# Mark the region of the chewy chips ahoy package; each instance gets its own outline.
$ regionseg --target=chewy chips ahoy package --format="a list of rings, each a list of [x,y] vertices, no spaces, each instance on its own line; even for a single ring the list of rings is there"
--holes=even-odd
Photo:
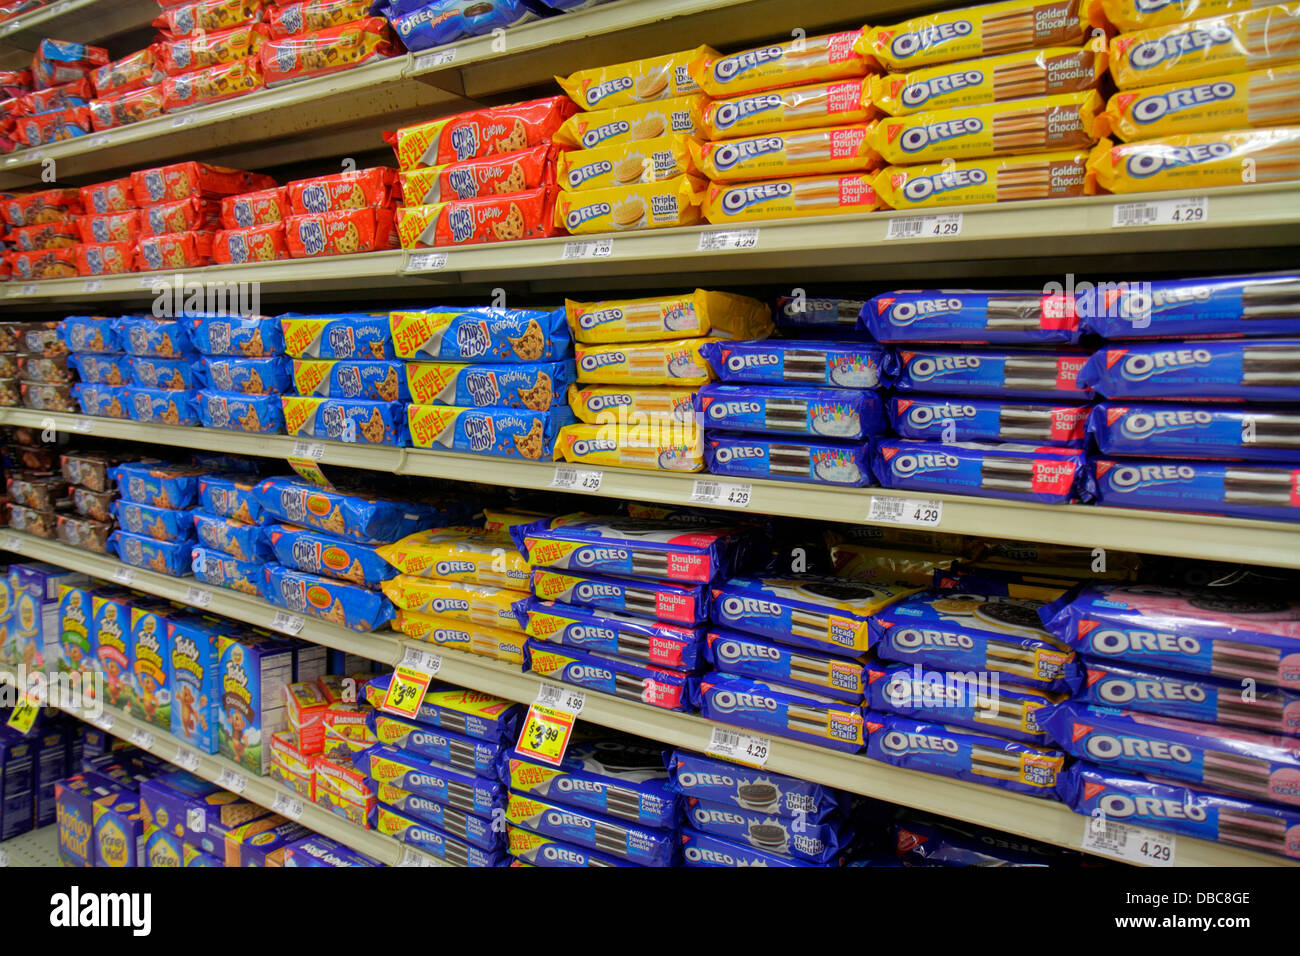
[[[1270,407],[1164,402],[1129,403],[1105,402],[1093,407],[1087,418],[1087,430],[1103,454],[1148,457],[1213,457],[1300,462],[1300,409],[1277,406]]]
[[[294,358],[321,359],[392,359],[396,357],[393,351],[388,313],[350,313],[319,315],[288,313],[279,317],[286,354]]]
[[[191,555],[191,568],[195,578],[208,584],[227,588],[251,595],[260,595],[263,563],[242,561],[225,553],[204,547],[193,547]]]
[[[851,389],[805,388],[784,386],[736,385],[711,383],[700,387],[695,400],[696,411],[703,415],[705,427],[740,432],[754,432],[777,435],[799,435],[850,440],[859,440],[884,430],[886,423],[883,400],[874,392]]]
[[[163,320],[140,316],[127,316],[118,320],[118,329],[123,350],[131,355],[164,358],[173,358],[195,354],[195,350],[190,340],[184,324],[178,320]]]
[[[1200,278],[1187,278],[1093,286],[1076,294],[1078,310],[1085,328],[1108,340],[1194,337],[1199,336],[1250,337],[1300,334],[1300,276],[1292,272]]]
[[[131,383],[137,386],[152,388],[191,391],[207,385],[203,364],[191,358],[179,359],[166,359],[147,356],[132,356],[125,359]]]
[[[261,507],[256,494],[257,482],[253,479],[215,474],[209,474],[199,477],[198,505],[201,510],[226,518],[247,523],[262,522]]]
[[[861,310],[859,323],[877,342],[965,342],[985,344],[1070,344],[1079,342],[1080,326],[1073,295],[1067,294],[1048,295],[1041,291],[904,290],[885,293],[868,301]]]
[[[279,395],[251,395],[239,393],[227,393],[205,389],[197,393],[198,412],[204,427],[265,434],[279,434],[284,432],[284,419]]]
[[[280,564],[309,573],[322,575],[362,585],[375,586],[395,576],[397,572],[378,553],[374,546],[350,541],[332,535],[284,525],[271,525],[258,529],[262,535],[263,546]]]
[[[1084,452],[1082,448],[989,442],[937,442],[887,438],[879,442],[874,449],[872,471],[882,487],[937,492],[959,492],[976,496],[1035,501],[1047,504],[1065,503],[1086,493]]]
[[[702,799],[715,805],[734,806],[746,811],[792,818],[802,815],[811,823],[846,813],[850,807],[847,793],[820,784],[704,756],[689,751],[677,750],[668,759],[668,768],[673,787],[681,796]]]
[[[861,706],[836,700],[805,690],[718,672],[711,672],[698,679],[693,687],[692,701],[705,719],[758,730],[763,733],[800,740],[850,753],[859,753],[867,741]]]
[[[257,484],[255,493],[262,510],[268,517],[291,524],[308,527],[364,543],[378,544],[397,541],[430,525],[451,524],[465,516],[463,505],[433,505],[397,501],[349,493],[308,483],[297,478],[268,478]]]
[[[125,564],[178,577],[183,576],[190,571],[192,541],[173,542],[159,541],[152,538],[119,530],[112,532],[108,540],[108,550],[116,555]]]
[[[185,510],[158,508],[119,498],[111,505],[113,515],[122,529],[133,534],[144,535],[162,541],[180,542],[191,540],[195,537],[193,512]]]
[[[265,316],[189,315],[185,320],[190,340],[199,352],[208,356],[228,356],[259,357],[280,354],[285,350],[279,319]]]
[[[547,311],[482,308],[463,311],[449,308],[420,311],[392,312],[391,317],[392,338],[397,358],[426,361],[531,363],[561,359],[569,353],[571,343],[564,307]]]
[[[178,426],[197,426],[201,422],[192,407],[198,393],[185,391],[136,387],[123,387],[125,404],[130,417],[136,421]]]
[[[202,364],[208,382],[214,390],[259,395],[263,394],[282,393],[288,390],[291,383],[289,360],[282,357],[234,358],[217,356],[203,359]]]
[[[273,553],[264,536],[263,526],[238,521],[199,510],[191,512],[195,534],[202,545],[229,555],[240,561],[263,563],[271,557]]]
[[[328,578],[304,573],[275,564],[261,566],[261,591],[264,598],[271,603],[295,613],[304,613],[330,623],[358,631],[372,631],[393,617],[393,607],[382,595],[374,591]]]
[[[109,469],[109,475],[116,483],[121,497],[127,500],[156,507],[175,509],[189,508],[194,504],[201,470],[188,466],[174,465],[158,462],[143,461],[121,464]]]
[[[702,347],[702,353],[720,380],[727,383],[792,384],[846,388],[873,389],[888,385],[888,353],[882,346],[872,343],[830,342],[811,340],[760,340],[733,342],[707,342]]]

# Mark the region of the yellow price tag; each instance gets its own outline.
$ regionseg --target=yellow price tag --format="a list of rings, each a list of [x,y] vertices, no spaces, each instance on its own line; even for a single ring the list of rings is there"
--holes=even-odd
[[[7,722],[7,726],[16,730],[21,734],[25,735],[30,732],[41,710],[41,705],[31,698],[24,695],[16,706],[15,705]]]
[[[403,663],[396,666],[381,709],[412,719],[416,718],[420,706],[424,699],[434,675]]]
[[[576,715],[570,712],[541,704],[534,703],[529,710],[516,748],[518,752],[554,766],[561,766],[576,720]]]
[[[324,474],[317,461],[311,458],[299,457],[290,457],[286,460],[299,476],[308,481],[318,485],[329,487],[331,484]]]

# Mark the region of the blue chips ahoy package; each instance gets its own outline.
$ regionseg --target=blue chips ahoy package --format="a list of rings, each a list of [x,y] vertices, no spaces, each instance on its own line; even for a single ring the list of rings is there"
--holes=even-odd
[[[690,691],[693,680],[681,671],[648,664],[642,664],[609,654],[584,651],[529,638],[523,649],[523,671],[561,682],[670,710],[688,710],[691,704]]]
[[[296,359],[292,363],[290,383],[293,391],[302,396],[367,400],[372,401],[410,401],[410,394],[407,388],[405,363],[398,361],[362,359],[328,360]]]
[[[262,522],[261,505],[256,492],[258,481],[250,477],[214,474],[205,474],[198,479],[198,503],[200,508],[215,515],[247,523]]]
[[[284,421],[279,395],[248,395],[215,391],[204,389],[197,394],[198,412],[204,427],[265,434],[279,434],[284,432]]]
[[[819,822],[802,821],[801,823],[731,805],[711,802],[688,796],[685,807],[685,817],[690,826],[697,831],[780,856],[787,856],[815,863],[825,863],[833,859],[851,838],[852,831],[847,822],[840,818],[832,818]]]
[[[1044,629],[1038,615],[1043,602],[970,593],[933,590],[911,596],[871,618],[870,626],[874,648],[879,659],[907,664],[919,664],[944,670],[996,672],[1002,682],[1053,692],[1070,692],[1078,687],[1081,674],[1073,649]]]
[[[1083,448],[1006,443],[956,442],[949,443],[886,438],[874,447],[872,471],[882,487],[926,491],[969,494],[977,496],[1035,501],[1048,504],[1065,503],[1078,496],[1084,485],[1085,460]]]
[[[83,414],[98,417],[125,419],[129,417],[127,408],[124,402],[125,394],[123,387],[80,382],[72,385],[71,391]]]
[[[58,328],[58,337],[72,353],[118,353],[122,351],[117,319],[97,316],[69,316],[60,322]]]
[[[379,402],[349,399],[284,396],[280,399],[283,411],[286,433],[290,435],[356,443],[403,445],[407,443],[406,418],[407,407],[399,402]]]
[[[513,364],[471,364],[414,362],[406,363],[403,390],[409,386],[411,400],[418,404],[433,404],[466,407],[487,407],[496,406],[531,409],[538,411],[565,406],[567,389],[574,379],[574,363],[566,361]]]
[[[275,564],[262,565],[261,593],[267,601],[295,613],[305,614],[352,630],[370,632],[393,618],[393,607],[380,593],[332,579],[297,571]]]
[[[765,437],[709,431],[704,442],[704,458],[709,472],[719,476],[760,478],[846,486],[863,486],[871,483],[870,446],[865,443],[802,440],[780,441]]]
[[[233,358],[218,356],[203,358],[202,363],[208,385],[217,391],[259,395],[286,392],[292,383],[289,360],[283,357],[243,358]]]
[[[263,563],[243,561],[223,552],[200,546],[193,548],[191,556],[191,569],[195,578],[208,584],[227,588],[251,595],[260,595]]]
[[[819,822],[828,818],[841,816],[849,810],[850,801],[848,793],[816,783],[705,756],[679,749],[673,753],[667,762],[673,789],[684,797],[701,799],[715,805],[734,806],[747,811],[791,818],[802,816],[809,822]]]
[[[786,436],[797,435],[849,440],[861,439],[884,430],[886,423],[883,400],[874,392],[854,389],[810,388],[783,386],[734,385],[711,383],[700,387],[695,399],[696,411],[703,415],[705,427],[737,432],[753,432]]]
[[[861,706],[819,695],[809,691],[712,671],[700,678],[692,687],[692,701],[705,719],[757,730],[763,733],[800,740],[851,753],[861,752],[866,740]]]
[[[451,307],[418,311],[398,311],[390,314],[392,338],[397,357],[410,360],[427,361],[534,363],[564,358],[570,351],[571,341],[564,307],[549,310],[482,308],[461,310]]]
[[[794,688],[803,688],[828,697],[861,704],[866,689],[865,666],[861,660],[800,650],[750,635],[727,630],[710,630],[705,639],[705,657],[716,671],[782,684]]]
[[[1094,407],[1087,418],[1087,430],[1103,454],[1148,457],[1213,457],[1300,462],[1300,410],[1283,406],[1268,407],[1164,402],[1135,403],[1105,402]]]
[[[108,476],[115,481],[121,497],[127,500],[162,508],[179,509],[192,507],[196,499],[201,470],[190,466],[175,465],[154,461],[140,461],[120,464],[109,469]]]
[[[566,407],[543,411],[500,407],[466,408],[412,404],[406,407],[410,439],[414,447],[437,448],[464,453],[541,460],[550,459],[554,453],[556,437],[562,427],[577,420]]]
[[[965,342],[987,344],[1067,344],[1078,342],[1081,330],[1073,295],[1063,293],[1046,294],[1042,291],[986,290],[901,290],[878,295],[865,304],[860,314],[860,325],[878,342]]]
[[[200,420],[193,408],[197,393],[193,392],[128,386],[123,388],[126,407],[131,418],[135,421],[176,426],[199,426]]]
[[[330,534],[284,525],[268,525],[261,529],[263,545],[283,565],[304,571],[368,586],[377,585],[397,575],[397,571],[377,553],[375,546],[352,541]]]
[[[77,372],[81,382],[96,384],[118,386],[126,384],[131,378],[131,359],[124,356],[112,355],[72,354],[67,357],[68,364]]]
[[[235,520],[219,514],[196,510],[191,512],[194,531],[199,543],[206,547],[229,555],[241,561],[262,563],[271,558],[274,553],[266,540],[264,526]]]
[[[997,787],[1040,798],[1057,799],[1054,787],[1065,762],[1065,754],[1058,750],[1042,748],[979,732],[901,716],[896,714],[867,711],[866,718],[869,734],[867,757],[892,765]]]
[[[1078,310],[1087,329],[1109,340],[1194,337],[1199,336],[1250,337],[1300,334],[1300,275],[1291,272],[1200,278],[1184,278],[1094,286],[1077,294]]]
[[[676,838],[673,830],[645,827],[590,811],[565,806],[512,792],[506,805],[506,820],[516,826],[542,836],[547,836],[646,866],[670,866],[676,855]]]
[[[145,356],[133,356],[126,359],[131,383],[137,386],[153,388],[179,390],[195,390],[207,384],[202,362],[193,358],[167,359]]]
[[[701,352],[722,382],[765,384],[793,384],[847,388],[875,389],[889,385],[887,373],[888,354],[884,347],[873,343],[772,340],[728,342],[707,342],[701,348]]]
[[[267,478],[256,486],[257,501],[267,516],[291,524],[313,528],[364,543],[375,544],[393,542],[426,528],[454,524],[467,516],[463,504],[432,505],[370,497],[315,485],[295,478]]]
[[[1191,399],[1222,398],[1266,402],[1300,402],[1300,338],[1249,340],[1209,340],[1173,342],[1144,342],[1104,347],[1093,354],[1078,376],[1078,386],[1091,389],[1108,398],[1174,397]]]
[[[1283,521],[1300,521],[1300,466],[1254,462],[1224,462],[1162,459],[1120,459],[1098,458],[1089,462],[1086,491],[1101,506],[1196,512]]]
[[[539,640],[587,651],[611,654],[661,667],[692,671],[698,662],[703,638],[703,629],[633,617],[609,611],[598,611],[552,602],[532,600],[527,602],[523,615],[526,619],[525,633]]]
[[[1141,826],[1300,860],[1300,810],[1159,782],[1111,768],[1078,761],[1065,770],[1057,780],[1060,799],[1082,816]]]
[[[914,395],[890,397],[888,404],[890,421],[898,435],[907,439],[960,442],[1010,442],[1083,447],[1087,440],[1086,425],[1090,406],[1075,404],[1042,403],[985,398]]]
[[[164,541],[190,541],[195,537],[193,513],[188,510],[155,507],[124,499],[120,499],[112,504],[113,515],[122,529],[133,534],[143,535]]]
[[[531,591],[541,600],[626,614],[689,626],[708,622],[709,591],[702,585],[687,585],[590,574],[577,570],[565,571],[538,567],[531,571]]]
[[[190,339],[197,351],[207,356],[235,356],[254,357],[275,355],[284,352],[284,343],[279,319],[264,316],[192,315],[184,319]]]
[[[388,312],[380,313],[349,313],[314,315],[288,313],[279,317],[286,355],[296,358],[323,359],[392,359],[396,357],[393,351]]]
[[[162,320],[141,316],[127,316],[118,320],[118,329],[123,350],[131,355],[164,358],[175,358],[196,353],[184,325],[180,320]]]
[[[415,721],[423,725],[450,731],[481,740],[512,743],[518,736],[520,720],[525,710],[520,705],[485,693],[455,688],[433,686],[420,704]],[[365,686],[364,700],[377,708],[384,699],[391,681],[390,673],[369,680]]]
[[[188,541],[168,542],[119,530],[112,532],[108,540],[108,550],[116,554],[121,562],[128,565],[178,577],[189,573],[192,543]]]
[[[895,388],[900,392],[925,392],[997,397],[1040,398],[1054,401],[1091,399],[1092,393],[1079,378],[1088,358],[1087,354],[1052,351],[975,349],[959,346],[936,346],[916,349],[900,349],[895,353],[896,373]]]

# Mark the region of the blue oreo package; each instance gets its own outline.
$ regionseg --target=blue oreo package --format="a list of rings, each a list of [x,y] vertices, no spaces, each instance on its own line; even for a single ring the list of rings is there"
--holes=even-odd
[[[1042,748],[975,731],[883,712],[869,711],[865,715],[869,733],[867,757],[895,766],[991,786],[1045,799],[1058,800],[1055,791],[1057,778],[1065,763],[1065,754],[1058,750]]]
[[[678,797],[670,786],[663,749],[642,746],[629,739],[613,736],[588,740],[577,739],[568,749],[558,768],[513,751],[509,754],[509,785],[513,792],[600,813],[648,827],[671,829],[676,826],[679,814]]]
[[[122,349],[131,355],[164,358],[177,358],[196,354],[184,324],[178,320],[163,320],[142,316],[125,316],[118,320],[118,327]]]
[[[872,644],[879,659],[911,665],[920,664],[948,671],[995,671],[1002,682],[1053,692],[1072,692],[1078,687],[1082,672],[1071,647],[1044,629],[1039,617],[1043,602],[970,593],[932,590],[913,595],[876,615],[869,622]]]
[[[1123,660],[1111,661],[1084,659],[1084,683],[1074,699],[1102,707],[1123,707],[1131,710],[1165,715],[1187,720],[1246,727],[1263,733],[1300,736],[1300,694],[1258,685],[1254,694],[1244,695],[1242,683],[1200,676],[1155,670],[1132,665]]]
[[[295,613],[308,615],[329,623],[357,631],[370,632],[393,618],[393,605],[379,592],[321,576],[309,574],[271,563],[263,565],[260,585],[262,595],[268,602]]]
[[[196,579],[211,585],[225,588],[260,597],[264,563],[239,560],[227,553],[199,546],[193,548],[191,556],[191,569]]]
[[[633,615],[688,626],[706,623],[708,619],[709,596],[707,588],[701,584],[691,585],[589,574],[582,571],[565,571],[538,567],[531,571],[531,590],[534,596],[544,601],[556,601],[570,605]]]
[[[447,806],[491,819],[494,811],[504,805],[507,789],[499,779],[468,774],[430,763],[394,747],[378,746],[362,751],[353,761],[355,768],[369,776],[378,786],[386,784],[408,793],[424,797]]]
[[[191,342],[196,350],[207,356],[234,356],[253,357],[270,356],[284,353],[284,344],[279,318],[263,316],[236,316],[220,314],[190,314],[184,319]]]
[[[858,440],[884,431],[886,424],[883,401],[876,392],[854,389],[808,388],[784,386],[738,385],[709,383],[699,389],[695,397],[695,410],[704,416],[705,426],[729,431],[781,435],[799,435],[846,440]]]
[[[518,826],[507,826],[507,836],[510,852],[515,861],[515,865],[527,865],[541,867],[569,867],[576,868],[599,867],[634,867],[640,865],[629,861],[611,856],[538,834]]]
[[[564,358],[571,350],[571,340],[564,306],[553,309],[458,308],[446,306],[422,310],[394,311],[390,317],[393,342],[397,357],[417,361],[483,362],[488,361],[518,363],[550,362]]]
[[[216,356],[204,358],[201,362],[207,382],[213,390],[257,395],[272,394],[282,394],[288,391],[292,383],[289,360],[283,357],[237,358]]]
[[[1106,401],[1094,407],[1087,419],[1087,429],[1102,454],[1149,457],[1226,458],[1300,462],[1300,411],[1282,406],[1269,407],[1161,402],[1130,404]]]
[[[392,747],[432,763],[477,776],[494,778],[504,782],[508,780],[508,770],[506,762],[506,748],[503,744],[478,740],[425,725],[373,708],[366,716],[366,724],[381,745]]]
[[[916,719],[984,731],[1011,739],[1042,745],[1050,742],[1034,716],[1040,708],[1060,701],[1063,696],[1023,687],[1004,686],[998,675],[985,671],[949,671],[924,669],[918,664],[872,665],[866,670],[869,687],[868,707],[874,711],[889,712]]]
[[[1104,347],[1091,356],[1077,378],[1080,385],[1111,399],[1152,397],[1189,399],[1224,398],[1262,402],[1300,402],[1300,338],[1248,340],[1192,340],[1177,342],[1144,342]]]
[[[375,789],[379,807],[394,811],[422,825],[430,827],[489,852],[502,849],[505,844],[505,834],[494,829],[492,822],[479,816],[449,807],[423,796],[408,793],[388,784],[381,784]]]
[[[412,362],[406,364],[403,387],[408,388],[415,404],[434,404],[461,407],[484,407],[499,406],[543,411],[549,408],[565,406],[567,388],[574,381],[574,363],[565,361],[510,364],[471,364]]]
[[[829,818],[821,822],[791,821],[731,805],[715,803],[688,796],[685,808],[686,820],[694,830],[780,856],[786,856],[816,863],[826,863],[835,857],[851,837],[851,830],[846,821],[839,818]]]
[[[98,316],[69,316],[60,321],[57,331],[59,338],[72,353],[121,353],[122,349],[119,333],[118,319]]]
[[[114,355],[73,354],[68,356],[67,362],[78,374],[81,381],[85,383],[116,386],[126,385],[131,379],[131,359],[125,356]]]
[[[699,660],[704,631],[703,627],[690,627],[607,611],[595,610],[554,602],[530,599],[514,603],[514,611],[528,635],[548,642],[595,653],[615,655],[656,666],[685,671],[694,670]]]
[[[114,517],[122,529],[133,534],[148,536],[157,540],[178,542],[191,541],[195,536],[193,513],[189,510],[155,507],[124,499],[120,499],[112,503],[111,509]]]
[[[500,851],[488,851],[458,839],[440,829],[424,824],[387,806],[379,806],[376,811],[375,831],[451,864],[472,867],[494,867],[502,864],[506,858]]]
[[[207,382],[201,361],[189,358],[183,359],[165,359],[147,356],[133,356],[125,359],[130,371],[130,380],[133,385],[144,387],[177,390],[194,390],[205,386]]]
[[[701,352],[722,382],[765,384],[790,384],[868,389],[882,388],[889,384],[889,355],[884,347],[875,343],[769,339],[752,341],[707,342],[701,346]]]
[[[905,867],[1022,866],[1044,867],[1061,865],[1072,851],[1015,837],[1008,834],[963,823],[947,822],[940,824],[934,821],[909,817],[894,823],[895,849]],[[1068,768],[1057,777],[1059,791],[1063,780],[1070,772]]]
[[[280,400],[283,411],[286,433],[290,435],[354,443],[404,445],[408,444],[407,423],[407,406],[399,402],[380,402],[352,399],[283,396]]]
[[[426,504],[373,497],[312,484],[297,478],[278,477],[265,479],[256,485],[256,498],[266,516],[286,523],[313,528],[364,543],[376,544],[391,543],[426,528],[445,527],[463,523],[469,516],[467,506],[460,502]]]
[[[419,706],[415,722],[426,726],[450,731],[494,743],[513,742],[518,736],[520,720],[525,710],[520,705],[480,692],[436,685],[431,687]],[[364,691],[364,700],[377,708],[383,703],[392,678],[392,674],[384,674],[367,681]]]
[[[263,434],[280,434],[284,432],[284,418],[279,395],[248,395],[222,392],[204,389],[197,393],[197,409],[204,427]]]
[[[247,523],[262,523],[261,505],[256,492],[258,482],[252,477],[215,474],[205,474],[198,479],[198,504],[201,509],[214,515]]]
[[[1071,344],[1079,342],[1081,331],[1073,294],[1046,294],[1042,291],[1012,290],[899,290],[878,295],[865,304],[860,314],[859,327],[867,330],[876,341],[892,343],[923,342],[964,342],[980,344]]]
[[[1300,810],[1150,780],[1109,767],[1077,761],[1058,777],[1059,798],[1078,814],[1091,818],[1137,825],[1300,860]]]
[[[705,639],[705,658],[717,671],[781,684],[794,688],[803,688],[828,697],[861,704],[866,688],[865,665],[859,660],[792,648],[774,641],[765,640],[749,634],[717,629],[709,631]]]
[[[190,570],[192,542],[187,541],[173,542],[161,541],[145,536],[117,530],[112,532],[107,543],[108,550],[116,555],[123,564],[178,577],[188,575]]]
[[[839,864],[834,862],[819,864],[788,856],[783,856],[737,842],[687,828],[680,830],[683,866],[692,867],[779,867],[834,866]]]
[[[781,296],[777,298],[774,313],[775,322],[784,332],[835,333],[851,336],[857,331],[859,315],[866,302],[863,298],[850,296],[829,295],[825,296]]]
[[[729,477],[755,478],[848,486],[863,486],[872,483],[869,443],[800,440],[782,441],[767,437],[709,431],[705,436],[704,455],[707,469],[711,474]]]
[[[645,827],[590,811],[560,805],[512,792],[506,805],[506,821],[538,835],[551,837],[586,848],[648,866],[670,866],[676,856],[676,840],[674,830]]]
[[[1295,273],[1268,273],[1232,276],[1169,279],[1147,282],[1098,285],[1076,293],[1077,307],[1086,329],[1109,340],[1211,336],[1244,337],[1300,334],[1300,276]]]
[[[537,13],[523,0],[498,0],[490,5],[475,0],[432,0],[416,6],[406,3],[396,3],[387,9],[408,8],[407,12],[400,14],[386,13],[406,48],[416,52],[451,43],[464,38],[489,34],[496,30],[512,27],[538,18]]]
[[[317,314],[287,313],[278,317],[281,326],[285,353],[294,358],[327,359],[395,359],[389,323],[389,313],[378,313],[349,313]]]
[[[954,442],[950,443],[887,438],[875,445],[872,466],[876,479],[885,488],[915,490],[1060,504],[1084,495],[1084,449],[1009,443]]]
[[[1119,459],[1097,458],[1089,462],[1086,491],[1099,505],[1203,513],[1284,521],[1300,521],[1300,465],[1159,459]]]
[[[1088,405],[1044,403],[986,398],[910,395],[890,397],[888,404],[891,423],[898,435],[905,439],[960,442],[1010,442],[1083,448],[1087,440],[1085,425],[1089,412]]]
[[[124,386],[123,390],[126,408],[132,420],[142,422],[178,426],[197,426],[201,423],[194,409],[197,392],[149,388],[134,386]]]
[[[683,711],[689,709],[694,678],[678,670],[643,664],[610,654],[585,651],[529,638],[523,646],[523,671],[599,692],[665,709]]]
[[[848,793],[821,784],[713,758],[683,750],[676,750],[668,760],[669,775],[674,789],[683,796],[700,798],[714,804],[739,807],[747,811],[790,818],[802,816],[811,823],[848,813],[851,801]]]
[[[228,518],[222,515],[196,510],[191,513],[195,535],[202,546],[227,554],[240,561],[263,563],[273,557],[274,553],[266,541],[263,525],[247,523]]]
[[[375,546],[352,541],[330,534],[284,525],[268,525],[260,529],[263,537],[263,547],[283,565],[306,572],[339,579],[362,585],[375,586],[396,576],[398,571],[378,554]]]
[[[895,354],[896,389],[901,392],[923,392],[980,396],[1030,398],[1054,400],[1090,400],[1093,394],[1079,377],[1088,359],[1087,354],[1021,349],[980,349],[958,346],[936,346],[922,349],[899,349]]]
[[[289,384],[297,395],[313,397],[355,399],[374,401],[410,401],[410,395],[407,387],[405,363],[399,361],[362,359],[329,360],[293,359]]]
[[[692,701],[705,719],[757,730],[767,734],[799,740],[850,753],[860,753],[867,739],[861,707],[815,694],[809,691],[711,671],[692,686]]]
[[[148,460],[136,462],[130,462],[111,467],[107,475],[116,483],[120,496],[127,500],[162,508],[183,509],[192,507],[197,497],[200,470],[193,467]]]

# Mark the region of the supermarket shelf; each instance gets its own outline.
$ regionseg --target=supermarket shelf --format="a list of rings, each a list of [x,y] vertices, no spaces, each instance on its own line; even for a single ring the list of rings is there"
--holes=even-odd
[[[896,768],[816,746],[775,738],[767,765],[769,769],[924,811],[940,814],[1060,846],[1079,848],[1086,820],[1058,804],[937,776]],[[581,719],[702,753],[707,749],[714,724],[700,717],[660,709],[588,692]],[[437,679],[526,704],[534,701],[543,682],[508,665],[453,651],[443,652]],[[132,587],[168,598],[187,591],[210,593],[209,610],[254,624],[266,624],[276,610],[256,600],[186,580],[133,569]],[[390,633],[363,635],[313,620],[294,633],[301,638],[395,666],[408,646],[428,650],[429,644],[405,641]],[[114,560],[24,534],[0,531],[0,550],[16,550],[21,554],[108,579],[123,566]],[[1287,860],[1179,836],[1176,857],[1179,865],[1289,865]],[[161,754],[173,759],[177,741],[169,739]],[[218,759],[216,773],[235,766]],[[273,791],[281,789],[266,781],[250,780],[250,785],[266,783]],[[321,831],[345,842],[344,837]]]
[[[717,230],[700,226],[610,235],[607,255],[574,258],[575,244],[592,237],[570,237],[415,252],[393,251],[349,256],[212,267],[184,271],[9,283],[0,292],[0,307],[151,298],[158,282],[214,283],[257,282],[263,298],[344,289],[427,296],[449,287],[461,292],[504,284],[541,293],[595,288],[635,277],[640,284],[681,286],[686,283],[763,281],[900,280],[900,269],[926,272],[931,280],[989,274],[991,261],[1006,271],[1017,263],[1036,275],[1052,257],[1066,257],[1071,273],[1106,258],[1116,270],[1133,271],[1133,254],[1175,256],[1237,248],[1286,248],[1300,245],[1300,183],[1196,191],[1209,197],[1209,217],[1203,224],[1112,228],[1114,209],[1120,203],[1177,197],[1182,192],[1105,196],[1047,202],[992,204],[939,210],[963,215],[961,234],[944,238],[886,239],[890,221],[906,214],[892,212],[742,224],[759,232],[753,248],[700,252],[702,237]]]
[[[818,486],[789,482],[753,481],[749,512],[797,518],[815,515],[822,520],[867,525],[872,496],[942,501],[941,530],[953,533],[1225,561],[1275,567],[1300,568],[1300,524],[1083,505],[1061,506],[964,496]],[[79,434],[200,449],[219,447],[231,453],[286,459],[305,444],[318,446],[321,464],[370,469],[393,474],[551,491],[557,465],[387,446],[324,442],[302,442],[290,437],[167,426],[3,407],[0,411],[0,425],[22,425]],[[611,468],[605,468],[597,491],[573,490],[612,499],[699,507],[692,499],[696,480],[710,476]]]
[[[0,24],[0,68],[29,65],[32,52],[41,38],[48,37],[86,43],[98,43],[131,29],[148,27],[159,8],[154,0],[56,0],[41,7]]]
[[[58,825],[49,825],[0,843],[0,867],[26,867],[53,868],[61,866],[58,856]]]

